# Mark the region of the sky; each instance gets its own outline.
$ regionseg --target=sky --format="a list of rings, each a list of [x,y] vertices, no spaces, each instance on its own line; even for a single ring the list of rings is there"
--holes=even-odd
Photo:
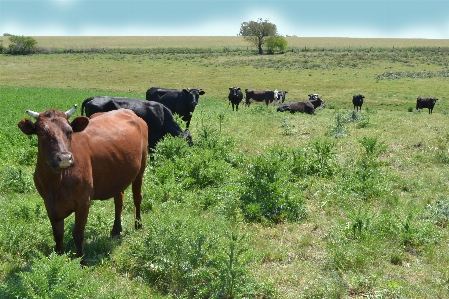
[[[285,36],[314,37],[390,38],[408,38],[449,39],[449,0],[352,0],[348,1],[330,0],[144,0],[0,0],[0,34],[9,34],[29,36],[238,36],[242,22],[255,21],[261,18],[275,24],[280,35]]]

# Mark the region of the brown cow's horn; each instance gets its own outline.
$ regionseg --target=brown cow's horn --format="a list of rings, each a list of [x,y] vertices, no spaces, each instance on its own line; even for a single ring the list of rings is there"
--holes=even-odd
[[[32,117],[36,119],[39,117],[39,113],[29,110],[26,110],[26,113],[30,115]]]
[[[74,114],[77,108],[77,107],[76,103],[73,107],[74,108],[72,108],[66,112],[66,114],[67,118],[68,118]]]

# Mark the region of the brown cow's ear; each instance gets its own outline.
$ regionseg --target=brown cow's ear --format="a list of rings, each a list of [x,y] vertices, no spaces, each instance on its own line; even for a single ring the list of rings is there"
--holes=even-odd
[[[89,120],[87,117],[83,116],[77,116],[70,124],[74,132],[80,132],[84,130],[87,126],[89,122]]]
[[[23,133],[27,135],[32,135],[36,133],[35,126],[33,122],[30,119],[26,118],[25,119],[20,121],[18,124],[18,126]]]

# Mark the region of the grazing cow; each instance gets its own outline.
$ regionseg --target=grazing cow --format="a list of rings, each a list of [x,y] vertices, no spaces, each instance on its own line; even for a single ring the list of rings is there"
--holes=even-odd
[[[352,100],[354,107],[354,108],[357,112],[359,109],[359,107],[361,112],[363,102],[365,97],[364,96],[360,94],[357,94],[353,96],[353,100]]]
[[[279,91],[278,92],[278,102],[283,103],[285,102],[286,94],[289,92],[285,91],[281,91],[283,90]]]
[[[277,99],[277,89],[276,91],[268,90],[263,90],[245,89],[246,96],[246,100],[245,104],[249,107],[251,102],[250,101],[251,99],[257,102],[265,102],[268,108],[269,103],[270,103]]]
[[[130,109],[138,116],[146,122],[149,129],[148,136],[148,145],[151,152],[155,149],[157,142],[163,138],[167,134],[176,137],[183,137],[188,143],[190,147],[194,144],[189,130],[183,131],[174,119],[170,110],[162,104],[151,101],[144,101],[140,99],[118,97],[98,96],[96,97],[87,98],[82,104],[81,111],[81,115],[83,115],[85,111],[87,117],[89,117],[93,114],[99,112],[105,112],[115,110],[122,108]]]
[[[288,111],[293,114],[293,113],[298,112],[310,114],[315,114],[315,108],[311,102],[312,101],[301,101],[299,102],[293,102],[281,104],[277,109],[277,111],[281,112]]]
[[[142,199],[141,187],[147,160],[148,136],[148,129],[145,122],[129,109],[122,109],[100,114],[90,119],[83,116],[77,116],[71,123],[67,120],[76,111],[76,104],[72,109],[66,112],[50,109],[39,113],[28,110],[26,112],[37,121],[26,118],[17,124],[25,135],[37,135],[38,143],[37,160],[34,175],[34,182],[37,190],[43,199],[51,224],[56,245],[55,251],[61,255],[64,251],[63,239],[64,233],[64,219],[74,212],[75,216],[75,222],[72,234],[76,247],[76,255],[82,258],[81,264],[85,264],[83,247],[84,233],[91,200],[105,200],[113,197],[115,206],[115,218],[111,233],[112,236],[119,236],[122,230],[121,219],[125,189],[132,184],[135,213],[135,228],[141,228],[140,206]]]
[[[206,93],[201,89],[184,89],[180,90],[155,87],[152,87],[146,91],[146,100],[158,102],[162,104],[168,108],[173,114],[177,114],[181,116],[182,120],[186,122],[186,128],[189,127],[191,118],[195,108],[198,104],[199,96]]]
[[[228,97],[229,102],[232,104],[232,109],[234,112],[234,107],[235,105],[235,110],[238,111],[238,106],[241,102],[243,98],[243,94],[240,88],[241,87],[230,87],[229,89],[230,91]]]
[[[418,97],[417,100],[416,104],[416,108],[417,110],[419,109],[428,108],[429,114],[431,114],[433,113],[433,109],[438,99],[436,98],[426,98]]]

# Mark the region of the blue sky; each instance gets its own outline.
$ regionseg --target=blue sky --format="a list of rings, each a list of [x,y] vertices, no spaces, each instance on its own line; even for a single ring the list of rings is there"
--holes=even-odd
[[[202,0],[188,1],[184,0],[0,0],[0,34],[6,33],[29,36],[237,36],[242,22],[260,19],[266,19],[277,25],[278,33],[285,36],[316,37],[410,38],[449,39],[449,0],[355,0],[349,1],[327,0]]]

